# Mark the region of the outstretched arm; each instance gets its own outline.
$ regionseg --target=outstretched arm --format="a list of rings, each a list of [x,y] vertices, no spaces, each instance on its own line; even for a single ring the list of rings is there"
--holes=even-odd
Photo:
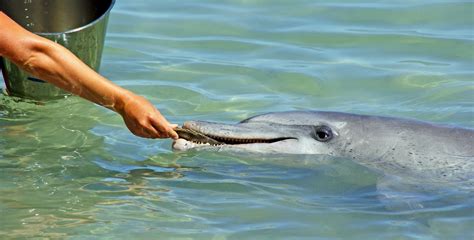
[[[138,136],[150,138],[179,138],[173,129],[177,126],[169,123],[153,105],[144,98],[118,86],[103,77],[90,68],[67,49],[58,44],[34,34],[24,29],[0,11],[0,55],[10,60],[17,65],[34,76],[46,81],[60,88],[98,104],[113,110],[121,115],[130,131]]]

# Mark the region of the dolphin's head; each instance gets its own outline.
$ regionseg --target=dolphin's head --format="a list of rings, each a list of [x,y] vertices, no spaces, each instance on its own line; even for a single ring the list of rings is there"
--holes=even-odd
[[[275,153],[304,154],[311,154],[334,155],[334,150],[340,147],[339,140],[341,131],[345,123],[330,118],[332,113],[316,112],[280,112],[278,113],[270,113],[249,118],[236,124],[226,124],[202,121],[189,121],[184,123],[183,128],[177,131],[181,138],[173,142],[173,149],[178,150],[200,149],[233,150],[242,150],[254,152]]]

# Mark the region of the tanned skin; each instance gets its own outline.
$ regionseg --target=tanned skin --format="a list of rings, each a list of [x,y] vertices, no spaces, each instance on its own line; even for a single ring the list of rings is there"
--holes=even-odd
[[[177,139],[178,135],[174,130],[178,125],[170,124],[154,106],[144,98],[118,86],[105,78],[90,68],[67,49],[60,45],[26,30],[0,11],[0,55],[8,59],[27,72],[36,77],[46,81],[64,90],[119,113],[123,118],[126,125],[131,132],[138,136],[148,138],[170,138]]]

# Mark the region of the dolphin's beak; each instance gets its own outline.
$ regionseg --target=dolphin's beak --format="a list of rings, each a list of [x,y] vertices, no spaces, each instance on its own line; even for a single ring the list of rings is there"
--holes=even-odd
[[[188,141],[199,143],[206,143],[212,145],[220,145],[225,144],[216,140],[197,131],[191,129],[179,127],[175,129],[175,130],[179,137]]]
[[[213,146],[222,145],[254,144],[260,143],[272,143],[289,139],[296,139],[296,138],[283,135],[274,128],[269,128],[267,124],[237,124],[233,125],[200,121],[190,121],[184,123],[183,127],[175,129],[181,139],[188,141],[187,145],[192,145],[195,147],[200,144]]]

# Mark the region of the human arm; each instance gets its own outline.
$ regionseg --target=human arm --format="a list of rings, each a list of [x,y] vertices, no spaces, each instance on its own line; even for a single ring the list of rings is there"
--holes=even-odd
[[[60,45],[30,32],[21,27],[2,12],[0,12],[0,55],[8,59],[27,72],[58,87],[95,103],[113,110],[121,115],[130,131],[138,136],[150,138],[165,138],[170,137],[175,139],[179,137],[174,130],[176,124],[170,124],[152,104],[144,98],[118,86],[97,73],[89,67],[68,50]]]

